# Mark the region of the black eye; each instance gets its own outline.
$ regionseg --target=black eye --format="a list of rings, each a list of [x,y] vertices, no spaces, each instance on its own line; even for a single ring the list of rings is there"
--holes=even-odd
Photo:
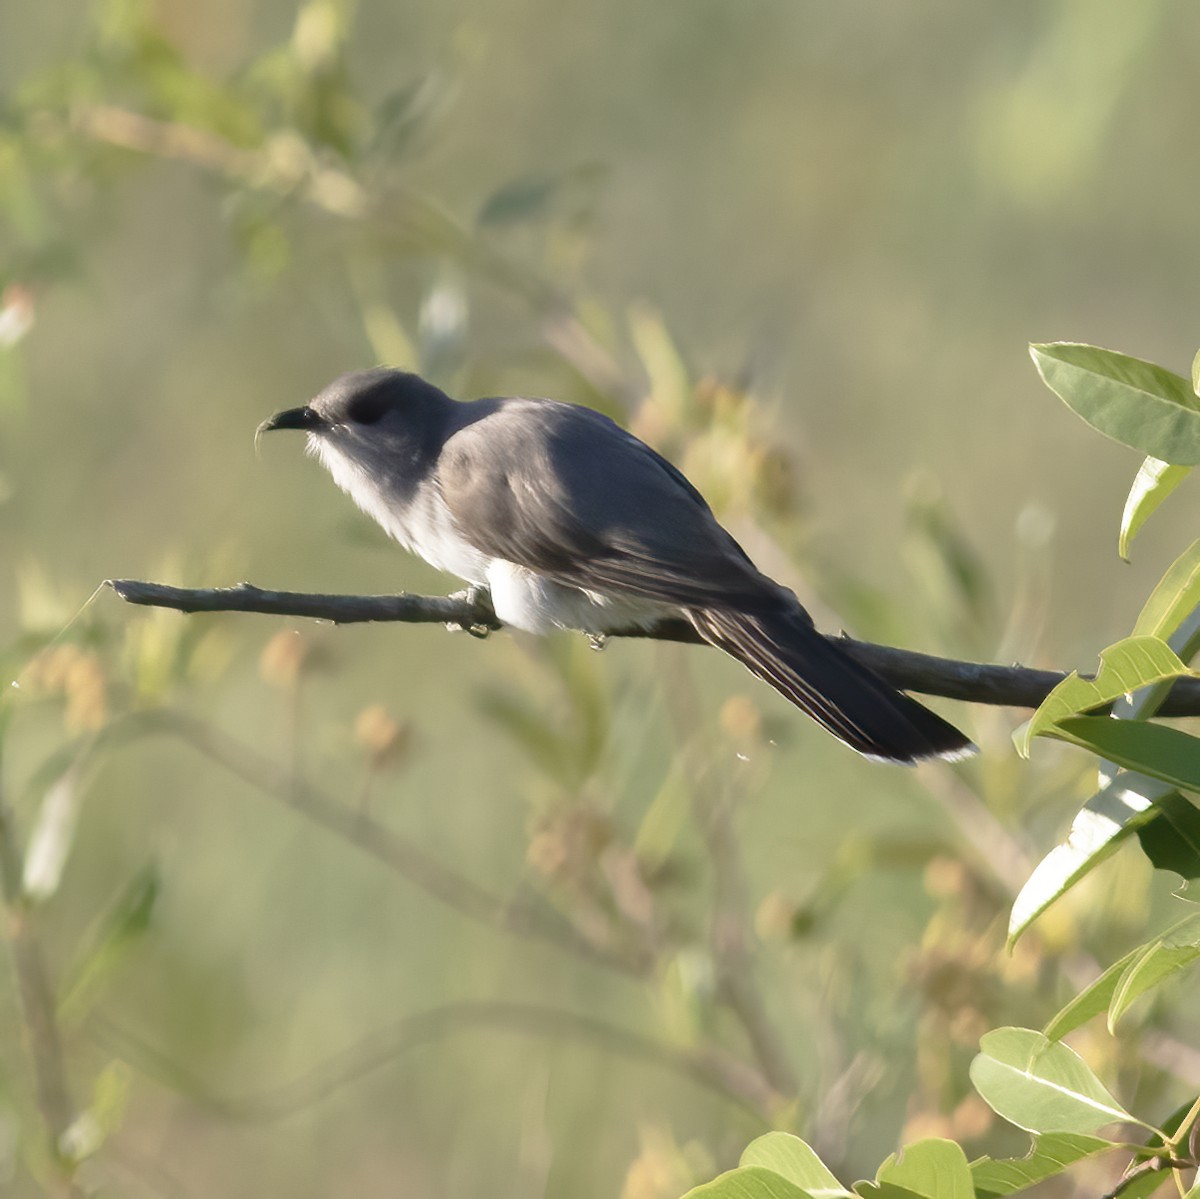
[[[390,406],[388,398],[382,391],[377,390],[356,396],[350,402],[346,410],[347,417],[351,422],[362,425],[370,425],[378,422]]]

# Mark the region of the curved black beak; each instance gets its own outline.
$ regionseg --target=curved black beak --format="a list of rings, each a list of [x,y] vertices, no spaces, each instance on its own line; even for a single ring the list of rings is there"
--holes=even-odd
[[[315,410],[308,406],[278,412],[260,424],[256,432],[256,438],[264,432],[282,429],[294,429],[312,431],[323,427],[324,422]]]

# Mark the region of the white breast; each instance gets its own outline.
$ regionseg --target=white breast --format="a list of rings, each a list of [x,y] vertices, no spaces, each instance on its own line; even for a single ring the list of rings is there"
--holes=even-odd
[[[365,470],[326,439],[314,437],[315,451],[336,482],[366,514],[376,521],[388,534],[431,565],[474,584],[486,584],[489,558],[462,538],[436,487],[426,485],[403,509],[382,492]]]

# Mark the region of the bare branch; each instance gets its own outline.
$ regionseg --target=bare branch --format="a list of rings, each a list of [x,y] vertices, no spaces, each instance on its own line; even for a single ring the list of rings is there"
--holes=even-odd
[[[649,963],[619,947],[595,943],[549,907],[521,899],[508,900],[485,889],[471,879],[435,859],[406,837],[363,813],[347,807],[308,782],[288,772],[246,744],[184,713],[162,709],[132,714],[113,726],[112,738],[158,733],[174,736],[252,786],[364,852],[439,901],[474,921],[522,938],[547,943],[597,964],[639,978]]]
[[[666,661],[666,703],[688,781],[692,809],[707,848],[712,867],[713,889],[710,935],[711,952],[716,971],[718,999],[727,1007],[741,1026],[764,1076],[781,1094],[797,1095],[797,1082],[785,1048],[783,1036],[774,1023],[755,973],[755,956],[749,937],[751,925],[747,888],[728,795],[720,794],[720,787],[703,756],[694,731],[705,726],[695,706],[695,693],[684,661]]]
[[[188,589],[136,580],[112,579],[106,583],[127,602],[188,612],[244,612],[312,618],[341,624],[371,621],[450,624],[477,630],[495,630],[502,627],[484,594],[477,596],[350,595],[271,591],[245,583],[229,588]],[[990,705],[1035,708],[1065,676],[1064,672],[954,660],[857,640],[842,635],[830,638],[898,688],[918,693]],[[704,643],[688,621],[667,620],[649,628],[632,628],[614,631],[610,637],[633,637],[698,644]],[[1164,716],[1200,715],[1200,678],[1177,681],[1157,714]]]
[[[94,1020],[89,1031],[111,1052],[118,1053],[147,1075],[229,1119],[266,1123],[285,1119],[329,1098],[333,1093],[394,1063],[399,1057],[425,1044],[475,1028],[506,1031],[549,1040],[571,1040],[594,1044],[610,1053],[680,1074],[769,1123],[783,1100],[756,1069],[718,1048],[675,1045],[589,1015],[537,1003],[506,1001],[462,1001],[406,1016],[364,1038],[285,1083],[238,1097],[215,1096],[187,1070],[118,1025]]]

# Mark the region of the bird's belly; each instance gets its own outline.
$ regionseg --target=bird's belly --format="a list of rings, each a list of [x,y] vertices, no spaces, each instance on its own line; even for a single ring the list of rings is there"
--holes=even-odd
[[[595,634],[634,627],[647,627],[668,616],[678,615],[678,608],[629,596],[606,596],[563,585],[534,571],[500,559],[493,559],[487,569],[487,581],[494,611],[504,624],[532,633],[543,634],[559,629],[578,630]]]

